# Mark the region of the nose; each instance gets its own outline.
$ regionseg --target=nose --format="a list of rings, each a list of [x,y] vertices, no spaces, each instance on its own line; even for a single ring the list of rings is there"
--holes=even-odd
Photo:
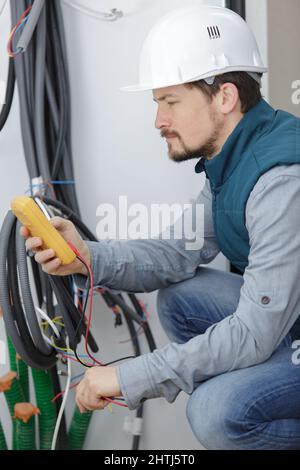
[[[166,113],[159,109],[158,109],[155,122],[155,127],[156,129],[169,128],[171,125],[171,121],[169,117],[168,117]]]

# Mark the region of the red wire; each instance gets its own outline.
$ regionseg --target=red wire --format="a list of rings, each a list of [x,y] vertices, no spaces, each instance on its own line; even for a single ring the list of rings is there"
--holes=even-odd
[[[15,32],[18,28],[24,19],[30,11],[32,7],[31,5],[23,14],[11,32],[9,40],[7,47],[7,50],[10,57],[14,57],[17,55],[13,52],[12,47],[12,43],[14,36]]]
[[[77,249],[72,243],[68,242],[70,247],[80,260],[86,267],[88,271],[90,279],[90,299],[89,310],[88,314],[86,331],[85,340],[85,346],[86,352],[92,361],[98,365],[102,366],[104,365],[100,362],[90,354],[88,346],[88,335],[90,330],[91,320],[92,318],[93,300],[94,280],[93,273],[89,265],[86,261],[81,255]],[[124,407],[128,408],[128,406],[115,401],[107,397],[102,398],[108,401],[113,404]],[[77,384],[72,386],[73,389],[75,385],[79,385]]]
[[[128,408],[128,406],[124,404],[118,402],[106,397],[102,397],[102,399],[111,403],[119,406]],[[54,402],[66,392],[64,391],[63,391],[59,393],[50,401],[53,402]],[[72,389],[78,386],[80,382],[78,382],[70,386],[70,389]]]
[[[81,255],[77,249],[69,242],[68,244],[80,260],[82,262],[83,262],[87,269],[89,273],[90,281],[90,299],[89,310],[88,314],[86,331],[85,340],[85,348],[86,352],[90,358],[92,360],[97,364],[101,366],[103,366],[103,364],[95,358],[92,355],[89,350],[88,345],[88,337],[90,329],[92,316],[93,302],[93,298],[94,280],[93,273],[90,267],[86,261]]]
[[[51,402],[54,402],[66,392],[64,391],[63,391],[59,393],[52,398]],[[78,382],[70,386],[70,390],[76,387],[80,382]]]

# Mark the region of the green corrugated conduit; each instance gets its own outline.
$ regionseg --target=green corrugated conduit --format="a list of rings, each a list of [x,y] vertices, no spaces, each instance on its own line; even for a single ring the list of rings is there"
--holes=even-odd
[[[17,355],[15,349],[9,336],[7,334],[7,339],[8,349],[10,361],[10,370],[16,372],[20,381],[26,403],[30,401],[29,390],[29,379],[28,368],[24,361],[17,359]]]
[[[81,450],[84,444],[87,432],[92,416],[92,412],[91,411],[81,414],[77,406],[76,405],[70,427],[69,434],[69,450]]]
[[[16,437],[17,435],[16,444],[16,448],[13,450],[36,450],[35,443],[35,419],[33,416],[27,424],[18,419],[15,420],[16,424]]]
[[[7,450],[7,445],[6,440],[2,426],[1,421],[0,424],[0,450]]]
[[[32,376],[34,382],[37,406],[40,410],[39,419],[39,428],[40,450],[46,450],[51,449],[51,445],[57,417],[55,404],[51,401],[54,396],[53,386],[51,377],[48,371],[39,371],[32,369]]]
[[[11,386],[9,390],[4,391],[4,393],[7,403],[11,417],[13,421],[13,429],[12,434],[13,438],[12,440],[13,442],[12,445],[14,451],[17,447],[17,437],[16,422],[14,418],[14,406],[19,403],[25,401],[25,399],[21,386],[20,381],[16,378],[12,380]]]
[[[35,416],[32,416],[27,423],[18,418],[15,418],[16,428],[16,450],[36,450],[35,437]]]
[[[7,340],[8,350],[10,362],[10,370],[18,374],[18,381],[17,379],[18,387],[18,392],[15,385],[15,393],[18,393],[14,398],[10,400],[10,404],[8,403],[9,408],[11,416],[13,421],[12,438],[12,448],[15,450],[17,446],[16,439],[16,422],[13,417],[14,404],[18,403],[14,401],[18,395],[21,402],[29,402],[30,398],[29,393],[29,383],[28,368],[24,361],[17,359],[17,354],[12,342],[9,336],[7,334]]]

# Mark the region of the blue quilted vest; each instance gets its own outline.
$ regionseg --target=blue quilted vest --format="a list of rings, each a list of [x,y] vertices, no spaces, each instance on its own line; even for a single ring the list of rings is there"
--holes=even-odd
[[[229,137],[220,153],[211,160],[200,160],[196,166],[196,173],[205,172],[210,181],[213,197],[213,216],[215,232],[221,251],[242,274],[248,264],[248,258],[250,249],[248,232],[245,223],[245,211],[248,198],[259,177],[275,166],[280,165],[300,164],[300,119],[284,111],[276,111],[263,100],[262,100],[246,114]]]

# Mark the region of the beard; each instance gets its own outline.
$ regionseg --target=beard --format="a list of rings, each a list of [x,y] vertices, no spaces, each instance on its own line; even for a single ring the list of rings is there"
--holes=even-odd
[[[177,137],[181,144],[183,149],[182,151],[172,151],[172,144],[168,143],[168,150],[169,158],[173,161],[179,163],[190,160],[203,158],[206,159],[210,159],[218,153],[218,142],[221,130],[223,126],[221,122],[218,120],[216,115],[211,115],[211,118],[214,124],[214,129],[209,137],[202,145],[196,148],[190,148],[186,145],[181,137],[178,133],[166,130],[161,132],[161,135],[163,138],[168,136]]]
[[[209,159],[217,153],[217,146],[216,141],[217,137],[214,135],[209,139],[207,140],[205,144],[195,149],[189,148],[185,145],[181,138],[179,138],[181,142],[183,148],[182,152],[178,151],[176,152],[171,150],[171,144],[168,144],[169,151],[168,153],[171,160],[178,163],[194,159],[198,159],[202,158]]]

